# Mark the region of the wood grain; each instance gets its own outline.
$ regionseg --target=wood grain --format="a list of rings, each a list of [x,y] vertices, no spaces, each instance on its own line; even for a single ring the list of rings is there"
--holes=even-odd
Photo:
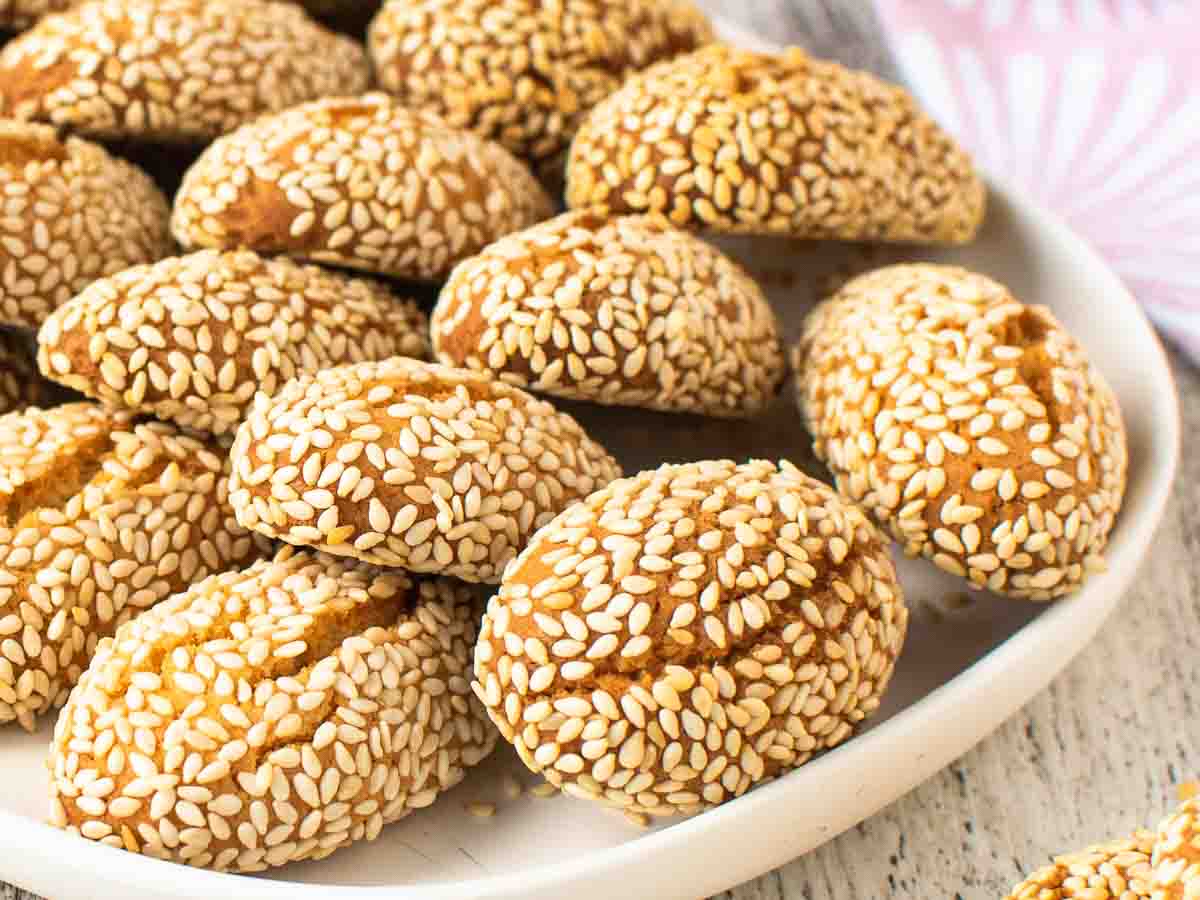
[[[1052,856],[1153,823],[1176,802],[1176,783],[1200,775],[1200,690],[1195,681],[1194,651],[1185,637],[1200,632],[1200,454],[1184,454],[1176,491],[1137,584],[1094,641],[1051,686],[975,750],[858,827],[776,871],[721,895],[721,900],[925,900],[929,898],[999,898],[1026,873]],[[890,76],[895,74],[869,3],[852,0],[753,0],[740,4],[703,0],[704,6],[743,25]],[[1200,445],[1200,376],[1180,355],[1171,354],[1182,402],[1184,448]],[[31,894],[0,884],[0,900],[37,900]]]

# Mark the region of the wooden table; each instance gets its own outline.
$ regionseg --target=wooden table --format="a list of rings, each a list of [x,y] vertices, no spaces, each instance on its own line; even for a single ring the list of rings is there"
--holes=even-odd
[[[1052,856],[1153,823],[1176,803],[1176,784],[1200,775],[1200,761],[1192,753],[1200,744],[1200,687],[1192,683],[1194,650],[1184,638],[1200,631],[1200,456],[1185,451],[1200,444],[1200,374],[1176,353],[1171,358],[1181,395],[1185,452],[1175,494],[1137,584],[1086,651],[1045,691],[975,750],[860,826],[780,869],[722,895],[733,900],[905,900],[999,898],[1026,873]],[[856,0],[750,0],[742,4],[703,0],[705,6],[751,28],[826,51],[852,44],[847,61],[893,75],[867,3]],[[19,889],[0,884],[2,900],[37,900]]]

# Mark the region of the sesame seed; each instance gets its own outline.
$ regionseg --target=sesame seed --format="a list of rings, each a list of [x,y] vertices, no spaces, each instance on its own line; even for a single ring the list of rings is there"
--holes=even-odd
[[[1137,900],[1150,897],[1152,892],[1151,854],[1154,847],[1155,833],[1143,829],[1136,832],[1129,838],[1092,846],[1082,851],[1055,857],[1052,863],[1039,869],[1011,890],[1004,900],[1042,900],[1049,897],[1085,900]]]

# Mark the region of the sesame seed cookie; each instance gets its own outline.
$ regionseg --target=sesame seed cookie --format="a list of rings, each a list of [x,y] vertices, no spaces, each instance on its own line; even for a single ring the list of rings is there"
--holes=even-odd
[[[562,4],[523,0],[395,0],[386,3],[369,30],[369,55],[381,87],[415,107],[436,112],[456,127],[468,128],[497,141],[538,168],[554,161],[561,167],[563,153],[585,113],[619,87],[625,76],[661,59],[687,52],[713,40],[709,20],[688,0],[587,0]]]
[[[1153,874],[1151,882],[1154,900],[1195,900],[1200,897],[1200,798],[1191,798],[1182,803],[1176,812],[1166,818],[1159,824],[1152,858]]]
[[[94,283],[48,318],[39,333],[39,364],[46,375],[110,406],[151,413],[184,426],[220,434],[232,432],[243,419],[257,390],[272,394],[297,372],[398,355],[428,357],[427,319],[413,301],[401,301],[379,284],[300,264],[286,258],[263,258],[250,251],[223,252],[207,250],[130,269]]]
[[[27,28],[43,16],[53,12],[64,10],[74,4],[78,0],[0,0],[0,28],[4,29],[17,30]]]
[[[609,219],[589,211],[575,211],[508,236],[456,267],[441,293],[431,324],[436,355],[441,362],[487,372],[508,382],[552,395],[601,403],[729,417],[751,417],[770,404],[784,375],[784,358],[774,314],[757,284],[735,263],[708,243],[675,228],[659,216],[629,216]]]
[[[28,407],[49,407],[65,401],[73,393],[43,377],[38,370],[34,350],[26,334],[17,331],[0,328],[0,414],[23,410]]]
[[[107,845],[199,867],[251,872],[303,859],[320,859],[356,841],[375,839],[383,826],[431,803],[493,749],[496,735],[469,689],[470,654],[477,627],[473,591],[446,578],[415,582],[407,575],[285,547],[276,558],[204,580],[124,626],[101,646],[57,722],[51,753],[51,822]]]
[[[540,531],[506,571],[499,592],[488,604],[475,654],[473,687],[500,731],[531,769],[572,795],[648,815],[691,813],[722,803],[842,742],[879,705],[904,640],[908,617],[886,542],[861,510],[788,463],[712,461],[660,467],[613,483],[565,511]]]
[[[72,137],[61,140],[52,127],[0,120],[0,195],[4,197],[0,228],[0,324],[37,328],[50,312],[96,278],[164,256],[171,251],[166,200],[147,175],[92,142]]]
[[[365,90],[370,75],[362,46],[317,25],[299,6],[262,0],[96,0],[44,18],[0,50],[0,112],[11,117],[50,122],[90,136],[177,142],[210,140],[266,112],[282,109],[316,97]]]
[[[316,101],[261,119],[213,142],[185,176],[172,213],[172,232],[183,247],[244,247],[403,278],[430,280],[443,278],[455,264],[499,237],[551,216],[551,202],[528,169],[499,145],[447,125],[431,114],[410,110],[383,93]]]
[[[269,537],[383,565],[457,576],[470,582],[494,582],[535,531],[564,508],[621,475],[618,464],[566,414],[516,388],[474,372],[398,357],[300,375],[273,397],[260,393],[235,439],[231,500],[241,523]]]
[[[793,358],[799,407],[815,440],[815,452],[831,468],[841,492],[864,505],[910,555],[921,555],[975,585],[1015,597],[1048,600],[1077,589],[1089,575],[1104,568],[1102,552],[1122,501],[1127,467],[1126,433],[1115,396],[1079,345],[1045,307],[1023,305],[1002,284],[960,268],[925,263],[885,267],[854,279],[810,314]]]
[[[961,243],[972,239],[983,219],[986,191],[967,154],[919,109],[907,91],[872,76],[811,57],[797,48],[775,56],[715,44],[635,75],[592,110],[579,129],[568,155],[566,200],[570,207],[599,206],[612,213],[661,211],[679,226],[727,232],[773,234],[805,238]]]
[[[32,730],[35,715],[62,704],[100,640],[143,610],[213,572],[248,563],[265,551],[269,544],[238,525],[228,504],[228,457],[224,450],[161,423],[137,423],[129,414],[110,412],[92,403],[72,403],[49,410],[32,409],[0,417],[0,723],[15,720]]]
[[[1004,900],[1146,900],[1150,899],[1151,855],[1155,834],[1140,828],[1130,838],[1093,845],[1082,851],[1055,857],[1052,864],[1042,867],[1014,888]]]

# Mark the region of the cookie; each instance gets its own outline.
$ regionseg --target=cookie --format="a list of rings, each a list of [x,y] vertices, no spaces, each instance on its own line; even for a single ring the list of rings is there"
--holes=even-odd
[[[752,417],[771,404],[785,369],[775,316],[758,286],[739,266],[711,245],[673,227],[662,217],[630,216],[609,219],[585,210],[567,214],[506,237],[456,267],[442,291],[431,321],[435,352],[441,362],[488,373],[507,382],[551,395],[600,403],[728,417]]]
[[[385,4],[369,30],[368,52],[380,86],[413,107],[433,111],[455,127],[470,129],[498,142],[538,169],[562,161],[562,156],[582,118],[594,105],[617,89],[627,75],[657,61],[687,52],[713,40],[709,20],[688,0],[588,0],[563,4],[524,0],[395,0]]]
[[[550,217],[551,202],[528,169],[498,145],[445,124],[431,114],[412,110],[378,92],[360,97],[321,100],[263,118],[215,141],[186,174],[173,208],[173,236],[185,247],[247,248],[402,278],[430,280],[443,278],[455,263],[474,254],[500,236]]]
[[[1040,868],[1013,889],[1004,900],[1127,900],[1146,900],[1150,899],[1151,855],[1155,834],[1140,828],[1130,838],[1093,845],[1080,852],[1055,857],[1052,864]]]
[[[842,492],[865,507],[911,555],[921,555],[973,584],[1014,597],[1048,600],[1076,590],[1090,574],[1104,570],[1103,551],[1123,498],[1128,460],[1125,430],[1115,395],[1078,343],[1045,307],[1023,305],[1001,284],[964,269],[925,263],[886,267],[853,279],[809,316],[793,358],[799,407],[814,438],[815,453],[830,467]]]
[[[469,656],[477,628],[472,591],[445,578],[415,582],[408,576],[285,547],[276,558],[204,580],[126,625],[101,645],[58,721],[50,754],[52,823],[107,845],[200,867],[249,873],[303,859],[320,859],[356,841],[375,839],[383,826],[431,803],[492,749],[496,738],[469,689]]]
[[[480,374],[399,357],[300,375],[274,396],[258,395],[234,442],[231,501],[242,524],[267,536],[382,565],[456,576],[467,581],[494,583],[532,533],[572,503],[620,476],[618,464],[568,416],[523,391]]]
[[[360,92],[368,85],[369,71],[363,47],[314,23],[298,5],[261,0],[95,0],[46,17],[0,50],[0,115],[52,123],[89,136],[172,142],[208,141],[260,115],[321,96]]]
[[[592,110],[579,129],[568,155],[566,200],[570,207],[596,206],[610,213],[662,211],[678,226],[712,231],[817,238],[943,243],[963,243],[974,237],[984,215],[986,190],[968,155],[921,110],[907,92],[872,75],[813,58],[796,48],[775,56],[715,44],[635,75]]]
[[[75,0],[0,0],[0,28],[10,30],[20,30],[28,27],[44,15],[65,9],[72,5]]]
[[[257,390],[272,394],[298,372],[396,355],[428,357],[427,319],[413,301],[396,299],[384,286],[279,258],[263,258],[250,251],[222,252],[207,250],[127,270],[94,283],[50,317],[39,332],[39,363],[44,374],[112,407],[138,410],[188,427],[220,434],[233,432],[244,417]]]
[[[269,544],[238,525],[228,504],[228,458],[224,449],[161,423],[139,423],[125,413],[113,413],[91,403],[74,403],[47,410],[33,409],[0,417],[0,722],[16,721],[32,730],[35,716],[63,703],[100,641],[132,617],[209,574],[248,563],[263,553]]]
[[[1200,896],[1200,800],[1192,798],[1182,803],[1176,811],[1159,824],[1153,849],[1151,886],[1154,892],[1146,894],[1157,900],[1194,900]]]
[[[37,328],[48,314],[93,280],[136,264],[154,261],[170,252],[167,202],[148,176],[89,141],[71,137],[63,139],[49,126],[0,120],[0,191],[6,199],[0,222],[0,324]]]
[[[505,572],[500,591],[489,603],[474,656],[474,687],[493,721],[528,767],[570,794],[644,815],[691,813],[725,802],[841,743],[878,707],[904,640],[908,616],[885,541],[860,509],[787,463],[714,461],[663,466],[613,483],[565,511],[539,532]]]

